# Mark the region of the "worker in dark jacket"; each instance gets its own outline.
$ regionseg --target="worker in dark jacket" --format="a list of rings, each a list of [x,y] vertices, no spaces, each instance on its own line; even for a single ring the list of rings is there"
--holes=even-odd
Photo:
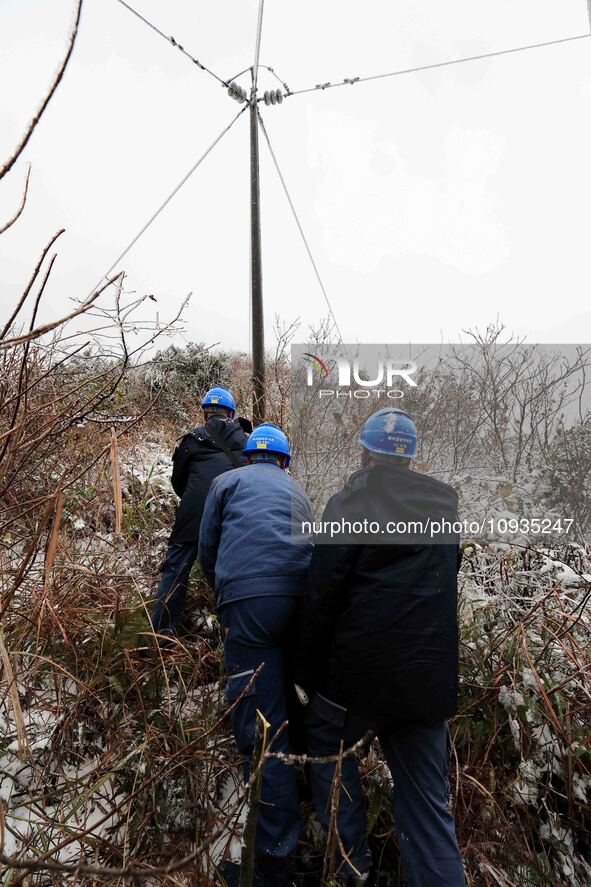
[[[236,742],[244,763],[245,780],[249,775],[255,737],[257,709],[269,723],[269,738],[276,752],[289,752],[288,730],[275,734],[288,718],[288,689],[294,689],[286,674],[286,648],[291,637],[298,602],[303,594],[312,550],[311,532],[301,535],[302,522],[312,521],[312,507],[302,487],[285,472],[291,458],[287,437],[277,426],[267,423],[254,429],[244,449],[249,465],[215,479],[208,495],[200,531],[199,560],[203,571],[215,591],[217,608],[224,638],[224,660],[228,678],[226,696],[228,703],[236,703],[230,716]],[[265,762],[255,844],[257,885],[289,887],[289,859],[297,846],[300,830],[299,800],[294,768],[272,758]],[[238,884],[239,866],[227,861],[223,867],[227,883]]]
[[[457,576],[461,556],[453,524],[457,519],[457,495],[451,487],[409,469],[416,452],[416,429],[408,414],[388,407],[368,418],[361,432],[362,467],[328,503],[323,517],[333,532],[332,542],[325,536],[315,545],[307,591],[299,618],[294,674],[300,700],[305,704],[309,750],[313,756],[334,755],[371,732],[378,737],[394,782],[394,809],[398,841],[408,883],[416,887],[459,887],[464,884],[463,867],[448,801],[448,717],[456,711],[458,676]],[[342,860],[340,874],[351,883],[361,883],[368,878],[371,860],[366,835],[365,806],[355,757],[343,759],[337,828],[347,859]],[[318,764],[310,768],[318,816],[327,826],[335,764]],[[340,526],[346,535],[335,535]]]
[[[189,576],[197,555],[200,525],[207,494],[214,477],[247,463],[242,453],[247,437],[239,421],[234,419],[235,404],[230,391],[217,386],[207,392],[201,404],[205,422],[182,437],[173,455],[172,485],[180,500],[170,538],[166,558],[162,566],[152,618],[153,629],[162,638],[172,635],[178,623],[185,601]]]

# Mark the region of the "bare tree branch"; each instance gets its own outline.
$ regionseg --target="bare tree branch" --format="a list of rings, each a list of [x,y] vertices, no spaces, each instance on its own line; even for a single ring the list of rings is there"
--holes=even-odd
[[[75,310],[69,314],[55,321],[50,322],[39,327],[21,336],[4,340],[0,342],[0,350],[5,350],[32,340],[36,339],[49,332],[61,326],[72,319],[86,312],[102,293],[106,289],[116,281],[121,273],[108,280]]]
[[[54,235],[44,249],[29,281],[21,297],[9,318],[0,332],[0,340],[3,340],[22,308],[28,296],[39,273],[46,256],[52,246],[59,237],[63,234],[65,229],[62,228]]]
[[[11,219],[0,228],[0,235],[10,228],[18,219],[23,212],[26,202],[28,191],[29,181],[31,169],[31,165],[29,163],[27,170],[21,203],[18,209]]]
[[[31,121],[22,139],[12,155],[0,170],[0,180],[9,172],[25,148],[42,116],[61,81],[72,54],[78,31],[83,0],[78,0],[74,26],[70,36],[67,52],[65,57],[54,79],[49,91],[36,114]]]

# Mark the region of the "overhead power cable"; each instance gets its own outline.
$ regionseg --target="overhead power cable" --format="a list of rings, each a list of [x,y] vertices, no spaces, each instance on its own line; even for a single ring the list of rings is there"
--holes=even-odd
[[[290,92],[289,86],[279,76],[274,69],[274,68],[267,65],[258,65],[271,73],[283,87],[286,93],[289,94]],[[591,3],[591,0],[588,1]]]
[[[404,69],[386,73],[361,77],[347,77],[340,81],[320,83],[314,86],[293,91],[289,91],[286,95],[292,96],[350,85],[430,70],[511,54],[547,47],[590,38],[591,33],[584,34],[533,44],[466,57]]]
[[[343,342],[343,337],[327,293],[300,221],[296,210],[280,168],[275,154],[261,116],[259,112],[258,120],[275,167],[293,215],[305,247],[324,297],[341,343]]]
[[[119,3],[135,16],[168,42],[171,45],[177,49],[199,68],[212,76],[223,86],[227,87],[228,83],[186,50],[173,36],[167,35],[127,3],[123,0],[118,0]]]
[[[169,195],[153,214],[122,252],[111,265],[104,274],[101,280],[109,275],[113,271],[152,224],[189,179],[200,165],[231,128],[248,106],[244,105],[232,120],[222,131],[193,165]]]
[[[285,96],[291,93],[290,89],[286,82],[280,78],[273,67],[260,63],[258,66],[259,69],[263,68],[272,74],[282,86],[285,91]],[[251,70],[250,66],[243,69],[232,77],[228,78],[228,83],[234,81],[247,72]]]

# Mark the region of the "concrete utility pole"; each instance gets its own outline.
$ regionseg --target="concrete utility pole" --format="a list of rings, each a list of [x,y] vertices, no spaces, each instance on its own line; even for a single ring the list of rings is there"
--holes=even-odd
[[[264,319],[263,306],[260,200],[258,122],[258,112],[253,70],[253,90],[251,94],[250,117],[251,223],[251,311],[252,335],[253,425],[257,425],[264,421],[265,413]]]
[[[263,308],[261,230],[260,206],[258,119],[257,91],[258,71],[264,0],[259,0],[259,7],[254,65],[252,69],[252,86],[250,100],[250,144],[251,202],[251,300],[253,388],[253,422],[255,426],[264,421],[265,415],[264,315]]]

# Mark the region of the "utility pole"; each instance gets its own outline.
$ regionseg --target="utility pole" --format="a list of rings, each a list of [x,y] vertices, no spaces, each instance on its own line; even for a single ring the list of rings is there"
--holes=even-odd
[[[261,234],[258,123],[257,83],[264,0],[259,0],[256,43],[254,64],[252,68],[252,86],[250,100],[250,141],[251,203],[251,299],[253,390],[253,422],[255,426],[264,421],[265,415],[264,315],[263,308]]]
[[[251,202],[251,312],[252,334],[252,373],[253,395],[253,422],[255,426],[264,421],[265,413],[264,319],[263,306],[261,233],[260,206],[259,158],[258,125],[258,110],[256,96],[256,83],[253,68],[253,85],[250,104],[250,144]]]
[[[262,27],[264,0],[259,0],[254,62],[250,69],[252,81],[249,98],[245,89],[233,80],[228,86],[228,95],[240,103],[248,103],[250,115],[250,189],[251,211],[250,216],[251,238],[251,335],[253,403],[252,412],[254,426],[265,421],[265,364],[261,234],[259,152],[258,74]],[[265,91],[263,99],[266,105],[283,104],[283,92],[279,89]]]

